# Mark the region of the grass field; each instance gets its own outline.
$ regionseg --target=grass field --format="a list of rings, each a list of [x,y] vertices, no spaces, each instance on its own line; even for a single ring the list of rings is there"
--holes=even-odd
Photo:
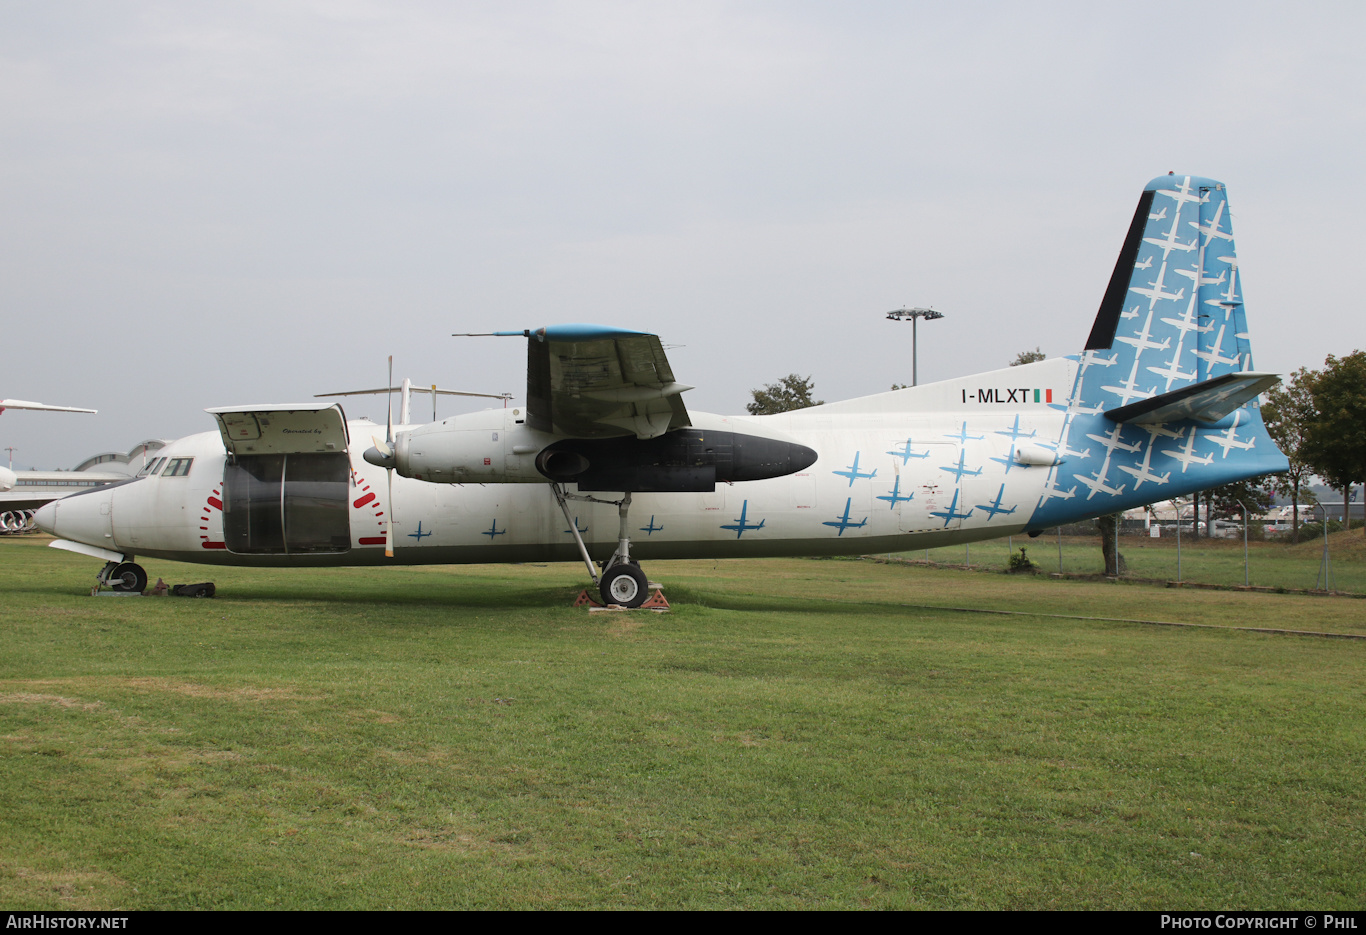
[[[773,560],[651,563],[651,577],[665,582],[673,613],[591,614],[566,606],[584,582],[574,565],[292,571],[217,569],[148,562],[153,579],[218,582],[216,600],[87,597],[98,563],[25,538],[0,541],[0,904],[13,908],[459,907],[712,908],[1358,908],[1366,885],[1365,642],[1065,618],[1048,614],[1366,633],[1366,602],[1345,598],[1206,591],[987,574],[859,561]],[[950,608],[1021,611],[1005,617]]]
[[[1060,563],[1057,538],[1045,534],[1035,539],[1022,536],[956,547],[927,550],[930,562],[976,566],[1003,571],[1011,554],[1026,546],[1028,558],[1046,572],[1102,574],[1105,570],[1098,538],[1063,537]],[[1251,541],[1248,550],[1248,583],[1255,586],[1301,589],[1324,588],[1320,575],[1323,546],[1322,539],[1288,546],[1272,541]],[[1203,539],[1195,543],[1187,536],[1181,544],[1181,581],[1240,586],[1244,584],[1243,540]],[[1151,539],[1137,536],[1120,537],[1120,552],[1125,558],[1130,576],[1161,580],[1178,580],[1176,538]],[[1333,590],[1366,594],[1366,540],[1359,529],[1330,535],[1330,567]],[[895,554],[902,559],[925,560],[926,550]]]

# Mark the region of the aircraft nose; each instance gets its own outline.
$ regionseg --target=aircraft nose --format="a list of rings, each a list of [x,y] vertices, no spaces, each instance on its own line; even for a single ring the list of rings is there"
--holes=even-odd
[[[53,501],[42,507],[35,518],[35,524],[45,532],[66,539],[107,549],[113,548],[112,505],[114,490],[106,488],[96,488]]]
[[[44,533],[55,535],[56,507],[57,501],[51,501],[39,508],[36,512],[34,519],[35,526]]]

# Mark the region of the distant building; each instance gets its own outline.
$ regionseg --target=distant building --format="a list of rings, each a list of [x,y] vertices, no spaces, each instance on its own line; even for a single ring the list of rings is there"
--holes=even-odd
[[[152,459],[152,453],[168,445],[170,440],[149,439],[135,446],[126,453],[116,452],[105,452],[86,458],[71,471],[14,471],[15,479],[12,488],[0,490],[0,512],[10,512],[34,510],[51,501],[87,489],[128,480],[136,476]]]

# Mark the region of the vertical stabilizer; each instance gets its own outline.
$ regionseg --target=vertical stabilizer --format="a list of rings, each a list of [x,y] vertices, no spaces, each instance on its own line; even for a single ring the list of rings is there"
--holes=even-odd
[[[1276,381],[1274,375],[1254,373],[1225,186],[1208,178],[1171,174],[1155,179],[1145,187],[1082,354],[1073,358],[1078,364],[1053,467],[1031,524],[1034,530],[1146,504],[1286,468],[1287,462],[1265,431],[1253,397]]]
[[[1109,410],[1226,374],[1253,369],[1225,188],[1221,182],[1194,176],[1166,175],[1146,185],[1086,346],[1075,401],[1079,406]]]

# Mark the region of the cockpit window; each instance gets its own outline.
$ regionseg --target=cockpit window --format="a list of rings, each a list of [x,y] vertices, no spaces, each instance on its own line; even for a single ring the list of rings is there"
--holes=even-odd
[[[175,459],[170,459],[161,475],[163,477],[171,477],[188,476],[194,458],[177,458]]]

